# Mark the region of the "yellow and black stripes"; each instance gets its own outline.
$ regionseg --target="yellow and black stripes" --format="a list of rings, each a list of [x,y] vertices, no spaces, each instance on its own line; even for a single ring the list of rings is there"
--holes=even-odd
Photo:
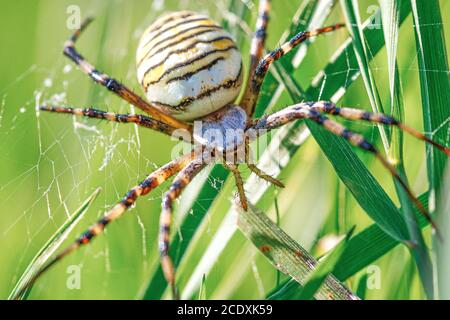
[[[165,50],[172,48],[181,44],[189,40],[194,39],[198,36],[214,32],[221,29],[221,27],[213,25],[212,26],[204,25],[197,25],[187,29],[182,32],[166,37],[168,38],[163,39],[155,44],[142,59],[138,67],[140,66],[145,59],[150,59],[159,53]],[[174,41],[168,41],[173,40]]]
[[[161,29],[156,33],[152,34],[152,38],[147,43],[143,44],[146,45],[152,41],[153,40],[163,35],[163,33],[174,30],[176,28],[190,23],[197,22],[204,22],[208,23],[210,21],[208,17],[204,16],[196,16],[193,18],[189,18],[189,17],[179,20],[174,24]],[[200,23],[196,23],[194,27],[205,26]],[[191,30],[191,28],[188,28],[181,31],[183,33],[187,31]],[[153,45],[155,47],[159,44],[157,43]],[[160,41],[164,41],[168,38],[166,38]]]
[[[260,88],[271,64],[276,61],[289,52],[294,48],[309,38],[325,33],[334,31],[345,26],[344,24],[338,24],[331,26],[329,26],[312,31],[301,32],[296,35],[277,49],[274,50],[261,59],[256,68],[246,91],[242,99],[241,103],[247,111],[249,115],[252,115],[259,95]]]
[[[242,63],[238,73],[235,78],[227,80],[223,83],[211,88],[206,88],[197,95],[196,96],[188,97],[184,98],[179,104],[175,105],[168,104],[157,101],[151,101],[154,105],[166,108],[177,110],[186,110],[187,107],[196,101],[201,100],[212,95],[217,92],[224,89],[229,89],[237,86],[240,82],[242,75]],[[228,101],[225,104],[233,102],[232,101]]]
[[[186,61],[183,61],[167,69],[165,69],[163,73],[156,79],[148,82],[144,82],[142,84],[145,90],[150,86],[158,83],[165,77],[169,75],[175,71],[188,66],[190,70],[198,62],[202,62],[208,57],[213,55],[217,53],[222,53],[227,52],[234,49],[237,49],[235,45],[231,45],[221,49],[216,49],[206,52],[205,52],[200,55]],[[157,67],[158,67],[165,63],[163,62],[152,67],[147,70],[144,74],[143,81],[145,81],[148,73],[149,73]],[[203,70],[207,70],[209,68],[202,68],[205,66],[201,66],[197,70],[186,72],[191,74],[191,76]],[[186,80],[181,76],[166,79],[166,84],[175,81],[172,79],[180,78],[180,80]],[[227,58],[224,56],[219,56],[220,60],[224,60]],[[207,62],[207,66],[212,62]],[[213,61],[218,59],[216,57]]]
[[[195,14],[194,12],[186,11],[180,11],[175,14],[168,14],[157,20],[159,21],[154,23],[144,32],[143,36],[150,34],[159,30],[165,26],[172,21],[176,20],[177,19],[184,19],[189,17]]]
[[[161,58],[159,62],[153,65],[148,67],[144,73],[144,78],[147,73],[155,68],[160,66],[164,64],[164,63],[171,55],[176,54],[180,54],[187,53],[198,45],[201,44],[213,44],[219,41],[227,40],[231,43],[233,43],[233,41],[230,37],[224,36],[220,36],[212,39],[201,40],[203,39],[194,39],[194,41],[189,43],[186,47],[183,47],[175,50],[169,51],[165,54],[163,58]],[[152,58],[156,53],[151,56],[145,56],[138,64],[138,68],[139,68],[142,62],[146,59]]]
[[[185,188],[193,179],[206,165],[200,158],[191,162],[184,168],[179,173],[175,178],[168,192],[167,191],[163,197],[162,204],[162,210],[160,218],[159,247],[160,258],[163,272],[168,283],[171,287],[173,296],[177,297],[175,282],[175,269],[172,260],[169,255],[170,232],[173,218],[173,203],[180,195]]]
[[[205,70],[209,70],[219,62],[225,60],[225,57],[220,57],[216,58],[210,62],[204,65],[199,67],[199,68],[192,71],[187,72],[179,76],[174,77],[167,80],[166,82],[167,84],[175,81],[179,81],[183,80],[184,81],[189,79],[196,74],[201,71]]]
[[[144,115],[136,114],[119,114],[111,112],[108,112],[92,108],[77,108],[57,106],[44,105],[39,107],[39,110],[43,111],[76,115],[77,116],[83,116],[88,118],[92,118],[110,121],[114,122],[127,123],[133,123],[140,126],[162,132],[168,135],[172,135],[175,129],[171,127],[166,124],[153,119]]]
[[[119,96],[123,99],[144,111],[150,115],[154,119],[176,129],[177,128],[182,128],[191,131],[191,126],[168,115],[163,113],[146,102],[132,91],[116,80],[97,70],[75,49],[75,43],[81,33],[93,19],[88,19],[83,22],[79,30],[78,28],[66,43],[64,47],[64,54],[79,66],[81,70],[87,74],[96,82]]]
[[[136,55],[138,80],[146,93],[148,100],[162,111],[179,119],[190,121],[207,115],[234,101],[239,93],[242,80],[242,59],[233,39],[222,27],[203,15],[193,14],[186,17],[179,13],[172,13],[173,18],[168,25],[155,31],[153,27],[142,36]],[[160,25],[158,21],[154,23]]]

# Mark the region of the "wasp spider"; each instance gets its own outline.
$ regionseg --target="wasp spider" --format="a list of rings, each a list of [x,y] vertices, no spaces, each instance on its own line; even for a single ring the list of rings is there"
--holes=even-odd
[[[173,296],[177,297],[174,266],[169,255],[169,243],[174,201],[198,173],[209,163],[218,159],[233,173],[243,209],[248,208],[238,163],[245,163],[255,174],[273,184],[283,187],[281,182],[263,172],[250,162],[248,143],[252,138],[256,138],[261,130],[270,131],[297,119],[310,119],[331,132],[342,137],[357,147],[373,153],[402,185],[419,209],[430,219],[428,214],[393,167],[374,146],[361,136],[327,117],[331,115],[353,120],[362,120],[387,125],[396,126],[418,138],[432,144],[450,156],[450,150],[436,143],[417,131],[384,114],[378,114],[350,108],[339,108],[333,103],[328,101],[299,103],[259,119],[252,119],[262,83],[271,64],[282,57],[296,46],[311,37],[342,28],[342,23],[312,31],[301,32],[275,50],[264,56],[264,47],[269,16],[269,0],[260,0],[256,29],[251,44],[249,74],[241,101],[235,102],[243,84],[243,66],[240,53],[233,39],[225,30],[206,16],[190,12],[174,12],[161,17],[144,32],[137,49],[137,77],[146,95],[146,101],[124,85],[94,67],[75,49],[75,42],[91,20],[86,20],[65,44],[64,54],[96,82],[148,114],[117,114],[89,108],[85,109],[56,106],[41,106],[41,110],[126,123],[132,123],[170,135],[181,129],[185,131],[183,138],[187,141],[200,143],[200,150],[195,150],[172,161],[153,172],[125,195],[123,199],[94,224],[73,243],[51,260],[30,280],[30,284],[53,265],[67,255],[84,245],[103,232],[106,226],[123,215],[136,201],[138,197],[144,196],[172,176],[176,175],[168,192],[163,196],[160,220],[159,245],[160,258],[165,277],[172,290]],[[221,143],[195,133],[193,121],[202,123],[203,130],[214,128],[222,132],[229,130],[242,132],[231,140],[225,137]],[[244,158],[236,156],[237,150],[244,146]],[[253,135],[247,135],[249,131],[257,132]]]

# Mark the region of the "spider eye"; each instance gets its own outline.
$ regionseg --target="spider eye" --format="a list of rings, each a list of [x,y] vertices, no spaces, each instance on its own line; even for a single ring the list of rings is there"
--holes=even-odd
[[[142,35],[137,52],[137,77],[145,92],[148,100],[161,110],[181,120],[191,121],[211,113],[234,101],[238,95],[242,84],[243,71],[241,55],[232,36],[220,26],[206,16],[190,12],[182,11],[168,14],[155,21]]]

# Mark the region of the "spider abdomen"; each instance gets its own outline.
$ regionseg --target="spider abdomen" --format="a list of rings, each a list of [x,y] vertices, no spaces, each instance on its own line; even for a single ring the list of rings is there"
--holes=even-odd
[[[241,56],[234,41],[228,33],[206,16],[190,12],[174,12],[160,18],[147,29],[142,36],[137,51],[137,75],[149,101],[164,112],[169,114],[180,120],[191,121],[211,113],[234,101],[239,93],[242,82],[243,73]]]

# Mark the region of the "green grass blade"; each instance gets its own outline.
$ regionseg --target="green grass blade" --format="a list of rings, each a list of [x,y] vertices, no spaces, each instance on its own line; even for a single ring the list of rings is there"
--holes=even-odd
[[[34,276],[45,264],[49,259],[58,249],[67,237],[71,231],[83,217],[90,207],[100,192],[101,188],[97,188],[83,203],[49,239],[42,247],[29,264],[21,276],[15,287],[13,289],[8,298],[9,300],[26,299],[32,288],[32,284],[25,292],[24,289],[28,286],[29,282]],[[24,291],[23,295],[19,294]]]
[[[311,300],[327,277],[332,274],[335,267],[342,255],[354,230],[354,226],[341,241],[333,248],[317,266],[313,272],[309,276],[301,291],[297,293],[296,297],[301,300]]]
[[[381,3],[381,9],[384,35],[386,44],[387,54],[391,110],[391,114],[402,122],[404,117],[402,95],[396,55],[397,51],[399,22],[401,6],[407,6],[408,11],[410,7],[409,3],[403,2],[398,0],[392,1],[387,1],[383,0]],[[402,186],[394,178],[394,181],[411,240],[415,244],[412,249],[412,254],[415,260],[423,286],[428,297],[433,300],[433,269],[429,252],[420,229],[418,225],[411,201]],[[403,144],[403,136],[401,130],[393,129],[391,136],[391,142],[390,157],[397,163],[396,167],[401,176],[407,181],[407,177],[403,163],[403,154],[402,150]]]
[[[439,299],[448,300],[450,299],[450,275],[448,271],[450,268],[450,197],[448,196],[450,193],[450,162],[448,162],[446,172],[444,178],[444,184],[441,191],[441,195],[437,210],[440,213],[437,219],[438,226],[442,232],[443,241],[437,243],[437,262],[436,260],[437,267],[439,295]]]
[[[384,112],[380,97],[369,63],[370,60],[367,47],[364,36],[363,30],[361,26],[361,21],[359,13],[359,5],[357,0],[340,0],[341,6],[345,15],[347,27],[351,35],[353,47],[358,63],[359,68],[364,82],[371,106],[374,112]],[[378,126],[386,153],[389,149],[388,137],[383,126],[379,125]]]
[[[356,155],[349,144],[340,137],[335,136],[316,124],[308,121],[307,125],[322,150],[330,161],[339,177],[351,192],[359,204],[371,218],[379,224],[385,231],[398,240],[403,241],[408,240],[409,238],[405,223],[403,217],[398,209],[364,164]]]
[[[314,124],[307,122],[312,134],[334,166],[341,178],[350,189],[360,204],[373,219],[378,222],[383,229],[396,239],[401,241],[409,239],[407,229],[403,218],[399,211],[385,193],[348,145],[339,138],[331,134]],[[358,64],[357,53],[352,48],[352,44],[349,40],[343,46],[334,61],[327,66],[315,85],[311,86],[306,92],[307,98],[322,99],[331,97],[335,101],[341,97],[336,95],[336,91],[343,95],[343,89],[347,88],[351,83],[347,78],[352,79],[359,74],[360,69],[352,70],[349,74],[339,75],[338,71],[346,67],[350,68]],[[368,59],[374,56],[384,46],[384,35],[380,29],[368,27],[372,21],[378,21],[381,13],[378,11],[363,24],[364,28],[361,32],[366,40],[366,46],[372,54]],[[410,11],[406,6],[402,6],[399,13],[399,24],[403,23]],[[326,74],[338,74],[337,78],[330,82],[326,80]],[[354,170],[359,173],[351,178],[345,175]],[[377,200],[368,196],[373,193],[381,195]],[[370,185],[371,190],[366,193],[362,190]],[[322,87],[322,81],[327,82]],[[378,199],[384,199],[382,204]],[[300,97],[292,97],[297,99]]]
[[[373,224],[350,239],[348,244],[333,271],[333,273],[339,281],[344,281],[380,258],[400,244],[400,242],[394,239],[376,224]],[[269,298],[285,299],[294,296],[302,287],[295,281],[290,279],[284,281],[281,285],[276,288],[269,294]],[[415,213],[418,218],[420,227],[424,228],[429,225],[428,221],[415,209]],[[428,192],[418,198],[425,207],[428,203]]]
[[[418,63],[420,80],[422,107],[425,133],[431,138],[443,144],[450,145],[448,134],[449,129],[450,105],[450,86],[448,74],[448,61],[442,19],[440,9],[439,1],[423,1],[411,0],[412,6],[416,44],[418,51]],[[430,196],[434,197],[439,194],[443,183],[442,178],[447,160],[447,156],[429,145],[427,145],[427,162],[428,176],[430,183]],[[431,201],[432,209],[435,208],[435,201]]]
[[[440,143],[449,145],[448,131],[449,133],[450,103],[450,85],[448,75],[448,60],[439,1],[421,1],[411,0],[412,6],[416,44],[418,51],[418,60],[424,128],[427,135]],[[427,144],[427,170],[430,187],[430,212],[445,201],[439,198],[442,194],[445,199],[449,195],[441,192],[445,183],[444,172],[447,161],[447,156]],[[445,248],[447,244],[435,238],[433,244],[437,253],[438,283],[442,283],[447,276],[448,270],[445,266]],[[448,212],[436,209],[436,220],[445,221]],[[446,295],[444,283],[439,289],[441,295]]]
[[[321,127],[310,121],[306,121],[307,125],[317,142],[332,164],[338,175],[352,193],[360,205],[367,213],[373,219],[387,232],[399,240],[405,240],[409,239],[405,223],[399,211],[392,201],[365,166],[352,150],[349,144],[343,139],[326,131]],[[285,74],[285,79],[289,79],[289,81],[285,81],[285,85],[293,100],[298,101],[302,101],[302,96],[299,95],[299,90],[295,80],[289,74]]]
[[[268,260],[279,270],[284,273],[289,275],[299,283],[302,284],[316,269],[317,262],[310,254],[275,224],[265,215],[253,207],[250,207],[248,211],[239,210],[238,221],[239,227],[242,231],[253,243]],[[323,284],[317,291],[314,296],[317,299],[353,300],[358,298],[331,275],[329,275],[323,279]]]

